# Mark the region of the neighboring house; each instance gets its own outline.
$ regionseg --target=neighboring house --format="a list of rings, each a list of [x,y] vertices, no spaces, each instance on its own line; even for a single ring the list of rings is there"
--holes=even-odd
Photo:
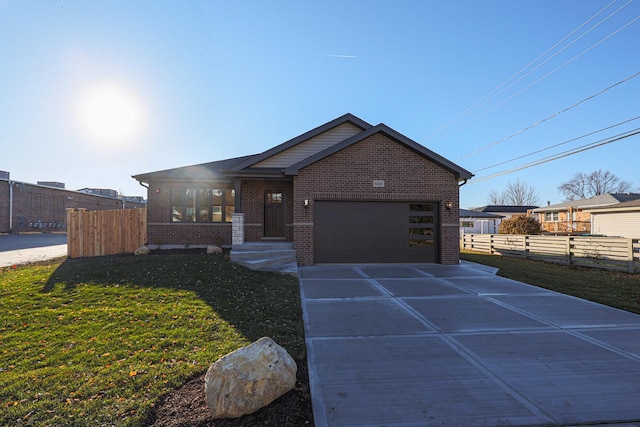
[[[593,234],[603,235],[611,237],[640,238],[640,199],[614,204],[609,206],[587,209],[584,212],[591,215],[591,229]]]
[[[547,232],[572,233],[572,232],[588,234],[592,232],[591,223],[591,214],[585,211],[588,209],[613,205],[624,202],[640,199],[640,193],[608,193],[584,199],[568,201],[562,203],[534,209],[531,212],[542,225],[543,230]]]
[[[478,212],[488,213],[501,216],[502,218],[500,222],[505,219],[508,219],[514,216],[521,215],[526,215],[529,211],[538,207],[538,206],[505,205],[504,205],[489,205],[476,208],[472,208],[471,210]]]
[[[90,210],[101,210],[145,207],[144,203],[88,194],[81,192],[64,189],[64,183],[41,182],[37,185],[8,179],[10,173],[6,172],[0,175],[0,232],[18,232],[37,231],[41,232],[66,231],[67,208],[80,208]]]
[[[501,221],[504,217],[501,215],[491,214],[493,213],[480,212],[472,210],[460,209],[460,230],[461,234],[496,234],[498,231],[498,227]]]
[[[197,246],[213,244],[225,245],[274,240],[293,241],[299,265],[336,262],[424,262],[454,264],[459,261],[458,214],[459,186],[472,177],[471,173],[383,124],[373,126],[349,113],[259,154],[136,175],[135,179],[148,186],[148,239],[151,246]]]

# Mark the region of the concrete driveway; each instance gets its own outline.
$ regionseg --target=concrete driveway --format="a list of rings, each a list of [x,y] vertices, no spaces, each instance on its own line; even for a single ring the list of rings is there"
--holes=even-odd
[[[0,267],[4,267],[19,264],[23,264],[55,258],[67,256],[67,236],[63,233],[34,233],[32,234],[0,234]]]
[[[424,265],[325,265],[299,268],[314,417],[317,426],[428,426],[573,425],[627,423],[640,426],[640,316],[496,276],[491,268],[465,263],[458,266]]]

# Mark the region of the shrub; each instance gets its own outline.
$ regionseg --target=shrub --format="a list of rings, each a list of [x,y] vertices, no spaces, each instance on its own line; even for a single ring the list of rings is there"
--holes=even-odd
[[[502,221],[499,226],[498,231],[499,234],[519,234],[524,235],[541,234],[542,230],[541,224],[535,218],[525,215],[518,215]]]

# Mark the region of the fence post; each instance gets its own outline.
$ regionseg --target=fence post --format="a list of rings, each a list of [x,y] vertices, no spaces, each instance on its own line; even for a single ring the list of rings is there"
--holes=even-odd
[[[571,265],[572,263],[571,244],[572,239],[571,235],[566,237],[565,247],[566,257],[566,261],[567,265]]]
[[[633,239],[627,239],[628,247],[628,255],[627,253],[628,259],[628,272],[631,273],[635,273],[634,250],[633,252]]]
[[[523,238],[523,257],[526,261],[528,254],[528,240],[530,236],[528,235],[524,235]]]

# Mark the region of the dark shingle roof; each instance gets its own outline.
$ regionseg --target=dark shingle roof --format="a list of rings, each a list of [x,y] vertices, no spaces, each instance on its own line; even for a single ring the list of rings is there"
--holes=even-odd
[[[539,207],[537,206],[525,206],[503,205],[488,205],[486,206],[475,208],[470,209],[477,212],[510,213],[516,214],[519,213],[525,213],[529,210],[534,209]]]

